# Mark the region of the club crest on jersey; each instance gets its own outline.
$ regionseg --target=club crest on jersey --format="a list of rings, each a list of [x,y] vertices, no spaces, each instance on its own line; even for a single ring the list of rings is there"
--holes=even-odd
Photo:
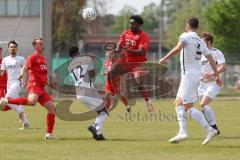
[[[140,37],[140,35],[136,35],[135,38],[137,41]]]

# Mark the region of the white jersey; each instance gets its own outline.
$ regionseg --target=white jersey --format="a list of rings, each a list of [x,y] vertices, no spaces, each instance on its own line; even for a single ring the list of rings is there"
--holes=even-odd
[[[210,50],[207,47],[203,40],[194,32],[186,32],[182,34],[181,35],[178,40],[184,43],[184,46],[182,50],[181,49],[180,58],[182,74],[199,74],[200,77],[201,71],[201,59],[202,55],[207,56],[211,54]]]
[[[91,88],[93,87],[91,83],[91,79],[88,74],[89,69],[90,70],[93,70],[94,68],[92,60],[89,56],[83,56],[81,57],[77,57],[72,60],[68,67],[68,69],[72,77],[75,82],[75,86],[80,86],[84,87]]]
[[[7,82],[8,84],[14,81],[18,80],[18,78],[21,72],[21,69],[25,63],[25,58],[21,56],[18,56],[18,55],[14,57],[8,56],[3,58],[2,63],[1,70],[5,70],[7,74]]]
[[[224,64],[225,63],[225,59],[223,53],[219,50],[215,48],[212,48],[211,50],[213,59],[216,65]],[[201,60],[202,68],[201,66],[202,75],[207,74],[209,74],[214,72],[213,69],[212,69],[210,64],[205,56],[202,56]]]

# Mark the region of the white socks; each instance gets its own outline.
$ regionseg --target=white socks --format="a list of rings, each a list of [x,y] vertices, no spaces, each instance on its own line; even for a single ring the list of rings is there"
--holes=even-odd
[[[186,134],[186,112],[183,106],[176,106],[175,109],[177,114],[177,118],[179,126],[179,134]]]
[[[103,111],[98,114],[94,123],[96,124],[96,128],[99,132],[100,130],[101,132],[102,126],[107,116],[106,112]]]
[[[215,117],[215,116],[211,108],[209,107],[211,106],[205,105],[202,109],[202,110],[204,114],[206,119],[211,126],[216,124]]]
[[[192,118],[193,118],[207,131],[211,130],[212,129],[211,127],[206,120],[203,114],[203,113],[196,109],[196,108],[193,107],[189,109],[188,112]]]

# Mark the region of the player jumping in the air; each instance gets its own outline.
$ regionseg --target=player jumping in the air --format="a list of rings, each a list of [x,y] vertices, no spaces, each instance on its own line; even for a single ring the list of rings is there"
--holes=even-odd
[[[140,29],[141,25],[143,25],[144,22],[142,18],[138,15],[134,15],[130,17],[129,25],[129,29],[126,30],[122,33],[116,49],[116,51],[122,53],[123,55],[122,57],[113,64],[110,71],[108,72],[107,77],[113,87],[117,87],[117,84],[115,84],[115,79],[118,79],[121,75],[132,72],[136,72],[136,69],[141,67],[147,60],[146,55],[149,45],[149,39],[147,35],[144,31]],[[144,84],[141,84],[141,80],[138,85],[137,84],[139,90],[147,102],[148,112],[152,112],[155,110],[150,100],[148,91],[145,89]]]

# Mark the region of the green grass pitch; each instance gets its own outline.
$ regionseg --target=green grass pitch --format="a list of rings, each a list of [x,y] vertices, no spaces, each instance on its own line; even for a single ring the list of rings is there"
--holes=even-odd
[[[218,125],[222,134],[216,137],[206,146],[201,146],[204,136],[204,130],[194,121],[189,119],[187,124],[189,139],[177,145],[169,144],[168,140],[174,136],[178,130],[178,125],[172,115],[176,113],[173,107],[173,99],[168,100],[155,100],[154,104],[157,110],[155,117],[149,117],[143,100],[138,100],[132,111],[131,117],[125,112],[125,108],[121,105],[111,113],[103,127],[103,132],[107,140],[98,142],[92,139],[91,135],[86,128],[94,121],[74,122],[68,122],[60,120],[56,117],[56,122],[54,134],[57,139],[47,141],[43,139],[45,128],[45,118],[46,112],[41,106],[29,107],[24,107],[31,125],[31,129],[25,130],[18,130],[18,120],[15,111],[1,112],[0,117],[0,160],[77,160],[81,159],[85,160],[89,159],[108,160],[112,159],[117,160],[178,160],[182,159],[187,160],[197,160],[201,159],[208,160],[227,160],[239,159],[240,155],[240,107],[239,109],[240,100],[223,100],[219,99],[211,104],[215,112]],[[75,102],[71,110],[74,112],[84,110],[82,105]]]

